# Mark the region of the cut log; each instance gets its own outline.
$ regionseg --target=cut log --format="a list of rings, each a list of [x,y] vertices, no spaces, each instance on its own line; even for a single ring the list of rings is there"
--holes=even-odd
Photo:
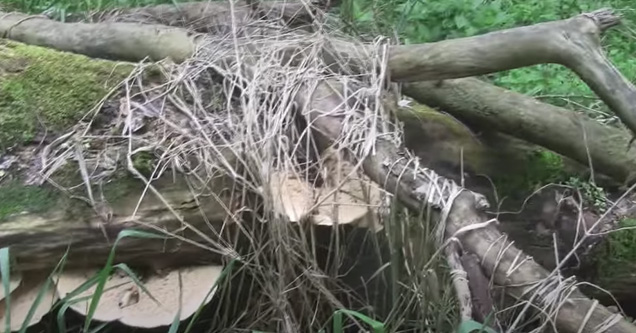
[[[458,118],[482,128],[492,129],[518,137],[574,159],[584,165],[590,165],[595,171],[612,177],[621,183],[626,182],[633,178],[636,165],[635,145],[630,143],[630,134],[625,130],[600,124],[581,114],[540,102],[527,96],[500,88],[474,78],[445,80],[440,84],[429,82],[408,83],[404,87],[404,93],[430,106],[439,107]]]
[[[99,218],[84,201],[67,199],[60,205],[48,205],[57,194],[56,189],[45,190],[46,196],[34,187],[24,186],[5,186],[14,166],[27,167],[27,173],[39,173],[30,166],[40,158],[33,150],[43,141],[48,144],[82,117],[107,90],[99,87],[112,88],[132,70],[133,65],[91,59],[87,57],[6,41],[0,51],[0,57],[8,60],[1,65],[4,74],[0,76],[0,81],[9,86],[19,84],[31,90],[38,84],[39,89],[30,95],[28,100],[18,100],[19,109],[14,108],[8,111],[16,120],[2,124],[0,130],[1,146],[18,147],[0,157],[2,166],[0,178],[0,216],[23,209],[24,214],[10,218],[0,225],[0,244],[10,245],[18,259],[18,268],[27,270],[53,267],[68,247],[70,257],[67,262],[69,266],[81,266],[91,263],[92,258],[105,258],[119,229],[138,225],[133,220],[126,222],[123,207],[114,206],[117,217],[112,224],[104,223],[104,228],[110,239],[105,238]],[[465,126],[453,118],[413,101],[410,106],[399,109],[398,115],[405,124],[405,142],[423,162],[458,182],[461,178],[463,149],[463,171],[474,176],[481,174],[492,176],[508,171],[524,174],[529,155],[537,148],[511,139],[481,141]],[[153,252],[164,243],[157,241],[125,240],[117,250],[121,261],[131,260],[136,264],[143,264],[144,260],[152,261]],[[147,218],[146,204],[156,203],[156,194],[148,193],[139,215],[153,231],[164,223],[174,229],[181,224],[175,216],[170,222],[170,213],[165,206],[160,209],[163,219]],[[198,239],[200,247],[183,242],[178,253],[169,254],[165,248],[158,257],[174,255],[175,259],[206,258],[208,242]],[[8,208],[11,200],[23,196],[27,198],[42,198],[40,213],[28,213],[30,206]],[[189,190],[165,179],[163,183],[176,198],[179,192]],[[469,176],[466,183],[471,189],[490,190],[489,182],[482,186]],[[121,107],[118,101],[110,100],[104,103],[107,110]],[[64,123],[53,122],[58,111],[66,111]],[[213,215],[211,225],[222,225],[222,215]],[[46,109],[52,113],[42,112],[37,119],[32,117],[33,109]],[[82,210],[55,211],[65,204]],[[130,201],[136,203],[139,193],[130,191]],[[67,73],[64,65],[73,64],[74,73]],[[82,91],[80,99],[65,91]],[[78,214],[76,219],[63,219],[69,214]],[[196,217],[196,212],[187,210],[186,215]],[[51,96],[64,96],[64,103]],[[207,230],[204,226],[191,222],[201,230]],[[133,184],[141,187],[140,181],[132,179]],[[29,228],[33,224],[38,225],[33,233]],[[118,187],[116,179],[108,187]],[[10,140],[11,137],[20,137],[23,141]],[[24,241],[35,237],[39,242]],[[153,229],[151,220],[159,223]],[[208,260],[219,259],[212,254]],[[180,211],[180,201],[174,205]],[[108,121],[100,115],[101,122]],[[44,85],[41,81],[56,85]],[[171,240],[175,245],[181,241]],[[112,69],[123,69],[120,73]],[[51,244],[47,248],[40,244]],[[22,155],[23,161],[16,159]],[[143,244],[154,244],[147,247]]]

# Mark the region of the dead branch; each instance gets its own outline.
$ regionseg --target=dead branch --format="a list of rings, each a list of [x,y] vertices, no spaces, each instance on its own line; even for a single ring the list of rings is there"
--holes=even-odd
[[[16,13],[0,13],[0,33],[2,37],[37,46],[41,46],[84,55],[91,57],[123,61],[130,61],[137,62],[146,59],[154,60],[171,59],[176,62],[182,62],[194,53],[197,38],[184,29],[155,25],[147,25],[136,23],[111,23],[97,24],[75,23],[62,23],[50,20],[41,16],[32,16]]]
[[[541,309],[548,309],[550,314],[556,314],[556,325],[559,332],[595,332],[597,328],[607,324],[607,332],[636,332],[636,327],[620,316],[612,313],[602,306],[584,296],[575,286],[566,289],[556,288],[564,281],[560,275],[551,274],[518,249],[496,227],[493,220],[487,220],[483,210],[489,206],[483,196],[460,188],[453,182],[438,176],[435,172],[414,166],[408,152],[383,139],[376,141],[376,153],[368,155],[363,161],[364,172],[372,179],[397,196],[399,200],[412,209],[419,211],[426,205],[437,208],[442,225],[445,229],[445,239],[458,238],[466,252],[476,254],[486,272],[496,284],[506,287],[508,293],[518,298],[528,300]],[[322,137],[322,145],[330,145],[338,138],[343,127],[341,116],[335,116],[342,107],[342,86],[332,82],[326,82],[310,90],[302,90],[297,96],[300,105],[304,106],[305,114],[313,124],[314,128]],[[557,292],[565,302],[550,303],[550,292]],[[452,207],[446,212],[439,212],[443,207]],[[591,311],[591,316],[587,319],[588,311]]]
[[[616,114],[632,132],[636,134],[636,115],[631,108],[636,102],[636,89],[611,63],[604,55],[599,37],[602,32],[619,23],[619,18],[608,10],[600,10],[564,20],[505,30],[477,36],[418,45],[394,46],[390,49],[389,65],[392,80],[402,82],[449,79],[480,75],[543,63],[558,63],[570,68],[585,81]],[[180,63],[195,51],[198,37],[185,30],[158,25],[144,25],[133,23],[99,23],[95,24],[54,22],[45,18],[14,13],[1,14],[0,29],[2,36],[29,44],[49,47],[95,57],[119,60],[139,61],[149,57],[152,61],[169,58]],[[333,39],[332,44],[337,53],[344,53],[354,57],[360,57],[359,48],[363,46]],[[299,50],[292,46],[289,51],[294,53]],[[177,16],[194,20],[198,17]]]
[[[478,36],[412,46],[395,46],[391,48],[389,63],[393,80],[403,82],[425,81],[458,78],[485,74],[544,63],[558,63],[570,68],[585,81],[634,133],[636,126],[636,114],[630,110],[636,101],[636,88],[613,65],[604,54],[600,41],[600,34],[619,23],[619,18],[609,10],[603,9],[590,13],[586,13],[566,20],[543,23],[531,26],[504,30]],[[234,12],[235,19],[242,18],[245,23],[250,16],[249,7],[239,4],[233,9],[222,3],[187,3],[179,6],[165,5],[136,9],[127,13],[139,22],[139,15],[159,19],[155,23],[173,26],[187,26],[196,30],[219,24],[223,19],[228,26],[228,14]],[[259,2],[268,17],[280,17],[288,24],[293,25],[298,23],[307,24],[313,21],[314,14],[309,11],[306,5],[298,3]],[[358,47],[335,41],[337,49],[356,54],[351,48]],[[126,16],[118,14],[109,16],[115,21],[125,21]]]
[[[619,23],[619,18],[609,10],[603,9],[590,13],[586,13],[569,19],[504,30],[473,37],[448,40],[434,43],[411,46],[396,46],[392,48],[389,63],[393,80],[404,82],[450,79],[474,76],[545,63],[555,63],[563,65],[574,71],[617,115],[632,132],[636,134],[636,113],[632,110],[636,102],[636,88],[613,65],[604,54],[600,41],[600,34],[609,28]]]
[[[578,113],[540,102],[527,96],[494,86],[474,78],[445,80],[440,84],[428,82],[407,83],[403,89],[404,93],[422,102],[435,107],[439,107],[459,118],[477,125],[512,135],[547,148],[574,159],[584,165],[589,165],[598,172],[612,177],[620,182],[631,180],[636,169],[636,155],[631,153],[636,147],[630,143],[630,136],[628,132],[619,128],[605,126]]]

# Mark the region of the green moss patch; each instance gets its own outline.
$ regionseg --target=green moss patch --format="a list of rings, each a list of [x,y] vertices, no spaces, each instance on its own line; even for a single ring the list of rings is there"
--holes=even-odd
[[[522,196],[526,196],[527,192],[535,190],[538,187],[551,183],[559,183],[566,180],[568,176],[564,165],[563,158],[559,155],[546,149],[538,149],[527,154],[525,162],[522,166],[522,170],[514,172],[493,175],[493,180],[498,191],[503,196],[514,196],[518,194]]]
[[[60,194],[46,188],[35,186],[26,186],[17,181],[13,181],[3,184],[0,188],[0,222],[9,216],[23,212],[38,213],[43,212],[55,206],[58,201]]]
[[[636,229],[626,229],[613,232],[607,235],[603,246],[599,247],[593,256],[593,260],[596,264],[597,272],[600,281],[602,281],[625,274],[633,274],[636,264]],[[619,228],[636,228],[636,219],[631,218],[627,218],[619,221]]]
[[[65,130],[77,122],[131,72],[132,65],[92,59],[84,56],[2,40],[0,47],[0,151],[32,140],[40,129],[50,133]]]

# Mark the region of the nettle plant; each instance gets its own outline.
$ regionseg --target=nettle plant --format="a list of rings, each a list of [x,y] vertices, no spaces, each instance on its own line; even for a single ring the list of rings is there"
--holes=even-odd
[[[570,186],[579,191],[586,206],[590,206],[600,211],[601,212],[605,212],[608,207],[608,202],[607,197],[605,191],[602,187],[597,186],[594,182],[590,181],[585,181],[575,177],[572,177],[564,183],[569,186]]]

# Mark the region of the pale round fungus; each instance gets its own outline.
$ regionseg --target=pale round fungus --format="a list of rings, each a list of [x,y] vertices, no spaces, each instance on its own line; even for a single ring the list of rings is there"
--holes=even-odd
[[[12,331],[16,331],[20,330],[26,320],[30,310],[34,305],[36,308],[26,327],[39,323],[44,315],[50,311],[54,303],[58,300],[54,285],[50,283],[41,300],[37,302],[38,295],[45,286],[47,275],[33,275],[25,279],[14,289],[9,298],[10,308],[7,310],[6,298],[0,301],[0,325],[4,326],[7,314],[10,314],[10,326]]]
[[[180,311],[179,319],[183,320],[194,314],[199,307],[208,303],[215,292],[210,292],[219,278],[223,268],[222,266],[198,266],[172,270],[168,273],[163,275],[153,275],[141,282],[149,295],[128,276],[119,274],[112,274],[107,282],[93,318],[98,321],[113,321],[117,320],[128,326],[143,328],[151,328],[170,325]],[[85,282],[95,275],[98,271],[79,271],[61,274],[58,286],[58,292],[61,298],[72,292]],[[72,304],[71,308],[83,315],[87,315],[91,299]],[[93,295],[96,285],[78,295],[75,299]]]

